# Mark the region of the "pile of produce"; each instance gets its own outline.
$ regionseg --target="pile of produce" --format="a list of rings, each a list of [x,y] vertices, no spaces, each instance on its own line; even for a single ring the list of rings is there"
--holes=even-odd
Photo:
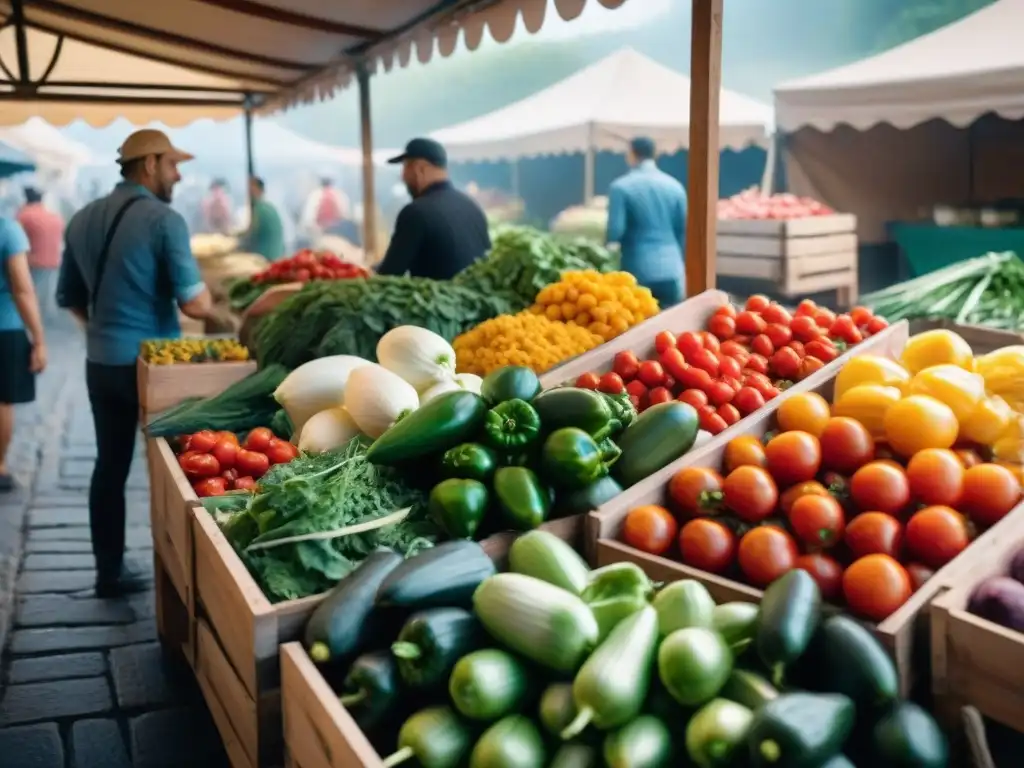
[[[583,327],[607,341],[659,312],[659,306],[648,288],[640,287],[632,274],[625,272],[599,273],[593,270],[564,272],[560,281],[547,286],[539,292],[530,311],[556,321],[563,321]]]
[[[227,431],[202,430],[175,440],[174,445],[180,466],[199,498],[221,496],[230,491],[253,491],[257,480],[267,473],[271,466],[288,463],[298,457],[298,449],[285,439],[277,437],[269,427],[257,427],[246,434],[241,441],[237,434]]]
[[[897,670],[884,649],[865,627],[844,616],[823,617],[817,584],[799,570],[770,585],[761,604],[715,603],[701,583],[681,580],[659,588],[633,563],[619,563],[591,571],[567,543],[538,530],[516,540],[509,554],[511,573],[498,573],[479,546],[468,541],[443,544],[404,560],[394,552],[378,550],[337,586],[308,622],[304,643],[349,712],[390,767],[411,762],[432,768],[569,768],[650,768],[748,766],[755,768],[851,768],[856,765],[946,768],[950,757],[947,742],[930,714],[899,696]]]
[[[794,568],[810,572],[828,601],[843,601],[853,614],[878,622],[892,614],[931,576],[967,548],[976,534],[998,522],[1022,501],[1018,467],[987,461],[993,445],[1010,426],[1010,410],[1000,398],[986,393],[983,377],[970,371],[972,360],[964,339],[943,330],[913,336],[899,361],[872,355],[853,356],[835,378],[832,405],[816,393],[793,394],[777,409],[777,428],[760,440],[752,434],[735,438],[725,446],[720,467],[685,467],[668,483],[666,504],[641,506],[629,511],[620,534],[625,543],[649,553],[668,555],[701,570],[735,577],[761,588]]]
[[[190,240],[191,252],[196,259],[201,261],[206,259],[229,254],[236,251],[239,243],[237,238],[215,233],[195,234]]]
[[[223,362],[232,361],[244,361],[249,359],[249,350],[236,339],[181,338],[183,339],[156,339],[144,341],[140,347],[140,356],[147,363],[157,365],[181,363]]]
[[[843,350],[888,327],[887,321],[860,306],[840,316],[805,299],[792,314],[787,309],[761,295],[753,295],[741,310],[730,304],[723,305],[709,319],[704,332],[684,332],[677,337],[668,329],[654,336],[655,359],[640,360],[632,350],[617,353],[611,371],[603,374],[588,372],[577,378],[575,386],[613,393],[627,392],[639,412],[653,405],[677,399],[697,407],[703,429],[715,435],[765,404],[795,381],[801,380],[835,359]]]
[[[1005,575],[991,576],[980,582],[971,593],[968,605],[968,611],[1004,627],[1024,633],[1024,549],[1017,549],[1010,560]]]
[[[608,198],[604,196],[595,196],[587,204],[572,206],[560,212],[550,223],[550,231],[557,235],[569,237],[581,237],[600,242],[605,240],[607,230],[608,212]]]
[[[758,188],[753,187],[727,199],[718,201],[717,214],[719,220],[788,220],[835,214],[832,208],[810,197],[801,197],[788,193],[769,195],[762,194]]]
[[[369,273],[362,267],[345,261],[333,252],[326,251],[316,252],[309,249],[302,249],[291,257],[275,261],[266,269],[253,275],[235,281],[228,290],[228,296],[232,309],[239,311],[245,310],[270,287],[283,284],[327,280],[342,280],[367,277]]]
[[[1024,327],[1024,264],[1014,252],[993,253],[958,263],[922,276],[861,297],[862,302],[892,320],[922,318],[951,320],[958,324],[971,324],[1016,331]]]

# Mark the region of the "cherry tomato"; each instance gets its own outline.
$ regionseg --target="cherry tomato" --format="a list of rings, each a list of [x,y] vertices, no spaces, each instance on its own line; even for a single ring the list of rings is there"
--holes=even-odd
[[[624,382],[629,382],[635,378],[639,369],[639,360],[633,351],[620,351],[615,356],[613,362],[612,370],[619,375]]]
[[[1007,468],[996,464],[984,463],[967,469],[964,476],[963,491],[959,508],[964,512],[979,526],[986,527],[993,525],[1000,520],[1021,501],[1021,485],[1016,476]]]
[[[836,314],[827,308],[819,308],[817,312],[813,315],[815,322],[819,328],[827,329],[836,321]]]
[[[913,589],[916,593],[935,573],[933,570],[919,563],[908,563],[905,567],[911,579]]]
[[[645,360],[640,365],[637,378],[649,388],[653,388],[663,385],[665,380],[665,372],[663,367],[660,362],[652,360]]]
[[[741,538],[738,548],[738,563],[743,574],[752,585],[763,588],[795,567],[798,554],[796,543],[790,535],[778,527],[767,525],[757,527],[749,531]]]
[[[596,373],[590,372],[579,375],[575,383],[575,387],[585,389],[596,390],[599,382],[601,378]]]
[[[825,363],[830,363],[839,356],[839,352],[826,336],[822,338],[807,342],[804,346],[804,353]]]
[[[788,328],[792,320],[791,314],[783,307],[779,303],[772,302],[762,313],[763,318],[769,323],[782,325]]]
[[[244,476],[236,479],[233,484],[233,490],[240,490],[253,491],[256,487],[256,482],[252,477]]]
[[[673,400],[672,394],[667,387],[656,387],[648,392],[648,405],[651,406],[662,403],[669,402]]]
[[[970,540],[965,518],[948,506],[928,506],[912,515],[906,526],[905,535],[905,543],[909,555],[927,566],[938,569],[949,562],[968,546]]]
[[[834,558],[822,553],[812,553],[799,556],[795,563],[795,567],[809,573],[818,585],[823,598],[827,601],[834,601],[842,595],[842,580],[843,570],[841,566]]]
[[[236,458],[235,467],[241,475],[259,478],[269,470],[270,462],[268,458],[265,454],[246,449],[243,449],[237,452]]]
[[[821,451],[819,441],[813,435],[803,431],[790,431],[781,433],[765,445],[766,468],[780,486],[786,486],[814,479],[821,467]]]
[[[757,466],[742,465],[728,473],[723,484],[724,502],[742,520],[753,523],[761,522],[774,512],[778,503],[778,489],[774,480],[766,470]]]
[[[242,447],[249,451],[263,452],[269,444],[270,440],[274,438],[273,432],[269,428],[263,427],[257,427],[249,432],[244,441]]]
[[[745,366],[746,369],[763,375],[767,375],[769,368],[769,361],[763,356],[755,354],[751,354],[747,360]]]
[[[954,452],[963,465],[965,469],[969,469],[972,467],[982,463],[982,458],[976,450],[968,448],[954,448]]]
[[[732,563],[735,555],[736,547],[734,534],[724,525],[716,521],[699,517],[684,524],[679,535],[679,545],[682,562],[692,567],[712,573],[724,573]]]
[[[668,510],[661,506],[652,504],[637,507],[629,511],[623,524],[622,539],[626,544],[644,552],[655,555],[663,554],[673,545],[678,531],[678,523]]]
[[[724,420],[727,425],[731,426],[736,423],[741,419],[741,415],[737,408],[730,403],[726,403],[717,407],[717,414]]]
[[[687,467],[678,471],[669,481],[668,492],[674,508],[685,518],[690,518],[715,514],[721,509],[723,497],[722,487],[724,480],[718,472],[710,468],[700,467]]]
[[[742,367],[739,361],[734,358],[726,356],[721,356],[719,360],[719,373],[720,377],[727,377],[736,379],[740,379],[742,375]]]
[[[722,342],[720,349],[720,354],[724,356],[729,356],[741,361],[749,357],[749,351],[734,340]]]
[[[741,466],[754,466],[764,468],[766,461],[763,444],[755,437],[750,435],[744,435],[730,440],[723,451],[723,465],[727,474]]]
[[[845,526],[845,516],[839,503],[832,496],[811,494],[799,497],[792,504],[788,518],[794,534],[810,548],[829,548],[837,544],[841,540]]]
[[[909,482],[903,469],[894,463],[876,460],[868,463],[856,471],[851,478],[850,485],[851,499],[859,510],[872,510],[894,514],[900,514],[910,503],[910,491]]]
[[[215,477],[222,472],[218,461],[214,456],[207,453],[201,453],[194,451],[189,451],[179,456],[179,465],[190,480],[196,480],[208,477]]]
[[[831,338],[841,340],[851,346],[860,343],[863,339],[863,334],[857,327],[852,318],[847,315],[840,315],[828,328],[828,333]]]
[[[626,386],[625,390],[629,395],[638,397],[639,398],[645,397],[648,393],[648,388],[640,380],[635,379]]]
[[[857,515],[847,525],[844,538],[845,543],[856,559],[870,554],[884,554],[899,557],[903,541],[903,527],[895,517],[884,513],[871,511]]]
[[[906,471],[912,496],[916,501],[926,505],[943,505],[956,508],[963,493],[964,479],[966,471],[959,457],[951,450],[931,448],[918,452],[908,462]]]
[[[783,379],[796,380],[799,374],[801,361],[800,355],[793,349],[787,346],[777,350],[771,357],[768,363],[767,367],[773,371],[775,375]]]
[[[722,381],[715,381],[707,388],[707,395],[710,403],[716,407],[730,402],[734,399],[735,391],[728,384]]]
[[[876,622],[882,621],[901,607],[911,596],[913,589],[910,577],[906,570],[892,557],[882,554],[872,554],[854,561],[845,571],[843,577],[843,591],[847,604],[853,613]]]
[[[751,350],[755,353],[765,357],[769,357],[775,352],[775,346],[770,338],[767,334],[762,333],[753,337],[751,344]]]
[[[227,439],[221,439],[213,448],[212,454],[217,460],[222,470],[231,468],[234,466],[237,453],[240,448],[237,443]]]
[[[743,382],[744,385],[754,389],[761,394],[766,401],[779,393],[771,382],[765,375],[754,372],[749,372],[744,375]]]
[[[759,294],[755,294],[750,296],[745,304],[745,309],[754,312],[762,312],[771,305],[770,299],[766,296]]]
[[[819,438],[831,417],[831,411],[829,403],[820,395],[812,392],[793,395],[780,405],[777,412],[777,418],[780,429],[784,431],[804,431]]]
[[[598,391],[610,394],[619,394],[625,391],[625,385],[621,376],[614,372],[609,372],[602,375],[597,386]]]
[[[788,326],[776,323],[770,323],[766,329],[765,334],[772,346],[772,351],[768,353],[760,352],[768,356],[775,351],[773,349],[781,347],[789,343],[792,339],[792,332]]]
[[[236,434],[232,432],[224,430],[225,431],[219,431],[215,433],[218,442],[225,441],[231,442],[236,446],[240,445],[239,440]]]
[[[202,430],[192,434],[188,442],[188,449],[193,452],[200,453],[210,453],[218,442],[217,434],[210,430]]]
[[[809,299],[803,299],[798,305],[795,311],[795,317],[806,316],[812,316],[816,314],[818,307],[814,301]]]
[[[735,307],[731,304],[726,304],[721,306],[715,311],[714,315],[723,315],[729,317],[735,318],[737,311]]]
[[[819,436],[822,455],[822,465],[825,469],[846,474],[852,473],[873,460],[875,456],[875,442],[866,427],[857,420],[846,417],[834,417],[827,420]]]
[[[722,416],[717,413],[713,406],[709,405],[698,411],[699,417],[699,428],[713,435],[719,434],[729,426]]]
[[[708,331],[712,333],[719,339],[724,342],[732,338],[736,332],[736,324],[733,318],[723,314],[714,314],[708,322]]]
[[[736,330],[738,334],[754,336],[763,333],[767,326],[766,322],[758,313],[750,311],[743,311],[738,314],[736,320]]]
[[[688,356],[687,360],[692,366],[705,371],[712,377],[717,377],[719,373],[719,361],[717,356],[709,350],[705,349],[701,349]]]
[[[708,372],[694,366],[690,366],[680,372],[679,383],[686,388],[697,389],[704,391],[709,387],[713,380]]]
[[[867,333],[870,335],[876,334],[888,327],[889,325],[888,321],[884,318],[876,316],[870,320],[866,328]]]
[[[682,353],[677,349],[673,347],[664,351],[659,356],[660,363],[668,375],[678,381],[682,376],[688,365],[685,360]]]
[[[823,361],[811,355],[807,355],[801,361],[797,376],[799,380],[802,380],[824,367]]]
[[[677,340],[677,347],[684,355],[688,359],[695,352],[704,348],[703,340],[698,332],[687,331],[680,335]]]
[[[794,340],[789,343],[786,347],[796,352],[797,356],[802,359],[806,354],[806,349],[804,343],[798,340]]]
[[[873,313],[869,308],[862,306],[855,306],[849,313],[850,318],[852,319],[855,325],[859,327],[867,325],[874,317]]]
[[[193,489],[198,497],[203,498],[223,495],[227,490],[227,481],[221,477],[209,477],[196,481],[193,485]]]
[[[732,401],[742,415],[746,415],[762,408],[765,404],[764,397],[760,392],[752,387],[744,386],[737,391]]]
[[[704,330],[701,335],[705,349],[714,353],[717,357],[720,351],[721,343],[719,339],[713,334]]]
[[[660,354],[666,350],[671,348],[675,348],[677,341],[676,336],[670,331],[666,330],[657,334],[655,338],[655,348],[658,354]]]
[[[681,402],[687,403],[696,409],[709,404],[708,395],[700,389],[686,389],[680,393],[677,399]]]
[[[813,317],[807,315],[803,315],[794,318],[791,324],[791,328],[794,338],[799,341],[804,343],[809,342],[817,338],[821,335],[821,330],[816,323]]]
[[[831,496],[827,488],[818,481],[808,481],[793,485],[780,494],[780,509],[783,514],[788,516],[794,502],[801,497],[813,495],[822,496]]]

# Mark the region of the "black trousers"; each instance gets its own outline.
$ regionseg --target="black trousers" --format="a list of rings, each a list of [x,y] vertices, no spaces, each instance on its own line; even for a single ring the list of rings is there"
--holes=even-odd
[[[124,554],[126,517],[125,487],[132,463],[138,424],[139,405],[135,365],[111,366],[87,362],[86,378],[96,435],[97,457],[91,480],[89,497],[90,527],[98,581],[114,579],[120,574]]]

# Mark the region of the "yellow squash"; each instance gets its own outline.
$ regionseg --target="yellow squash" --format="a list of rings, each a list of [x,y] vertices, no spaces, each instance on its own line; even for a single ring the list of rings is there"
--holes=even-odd
[[[875,439],[882,440],[885,435],[885,416],[889,409],[903,397],[899,388],[877,384],[861,384],[847,390],[833,405],[833,415],[852,418],[864,425]]]
[[[1012,409],[1018,412],[1024,412],[1024,345],[1009,346],[980,357],[975,360],[975,369],[984,379],[988,393],[1002,397]]]
[[[1013,417],[1013,411],[1003,399],[997,396],[990,396],[979,401],[973,411],[965,418],[960,420],[960,440],[972,442],[985,446],[993,445],[1006,433]]]
[[[971,371],[973,364],[973,353],[969,344],[958,334],[950,330],[938,329],[917,334],[909,339],[901,357],[901,361],[911,374],[915,374],[929,367],[946,364],[955,365]]]

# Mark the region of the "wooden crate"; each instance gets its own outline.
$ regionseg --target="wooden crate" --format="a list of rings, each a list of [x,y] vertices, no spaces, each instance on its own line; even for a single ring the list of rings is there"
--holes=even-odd
[[[588,372],[604,373],[610,370],[615,356],[619,351],[632,350],[642,359],[655,356],[654,340],[658,332],[668,330],[678,334],[686,331],[703,330],[708,320],[719,307],[729,303],[729,295],[719,290],[709,290],[670,308],[644,321],[611,340],[548,371],[540,376],[542,387],[547,389],[566,383],[572,383],[582,374]]]
[[[139,357],[137,361],[137,383],[143,424],[148,423],[152,416],[168,409],[191,397],[207,398],[219,394],[226,388],[256,371],[256,361],[189,363],[166,365],[151,365]]]
[[[1024,731],[1024,634],[1001,626],[968,612],[967,607],[971,593],[980,582],[989,577],[1008,574],[1010,560],[1024,545],[1024,504],[973,543],[971,549],[976,551],[968,567],[962,571],[954,583],[946,585],[931,606],[931,654],[932,690],[937,713],[948,728],[956,728],[962,706],[974,706],[982,714],[1018,731]]]
[[[839,306],[849,306],[856,300],[858,279],[858,241],[856,233],[856,217],[847,213],[784,221],[764,220],[719,220],[718,225],[717,248],[717,267],[719,275],[761,279],[773,282],[785,296],[804,295],[837,288]]]

